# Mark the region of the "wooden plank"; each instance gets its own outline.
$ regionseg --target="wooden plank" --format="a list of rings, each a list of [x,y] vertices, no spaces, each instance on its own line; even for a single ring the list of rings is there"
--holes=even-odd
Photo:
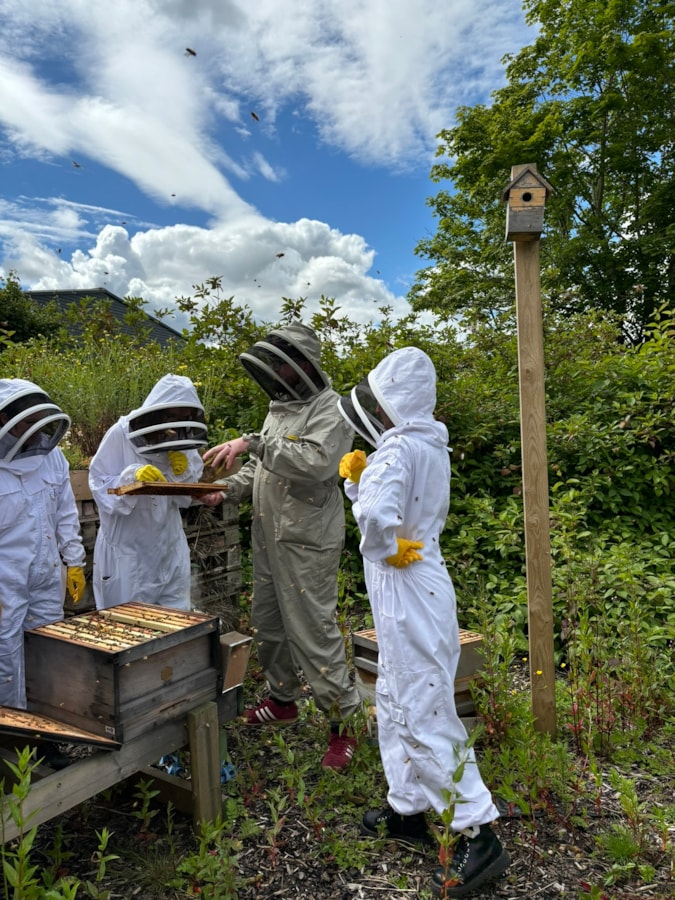
[[[74,470],[70,472],[70,480],[76,502],[86,500],[91,500],[92,496],[88,481],[89,472],[88,469],[81,469],[79,470]]]
[[[186,483],[164,482],[139,482],[132,484],[108,489],[108,494],[123,495],[189,495],[215,493],[222,488],[212,483]]]
[[[141,768],[152,763],[164,755],[180,749],[186,742],[185,717],[170,721],[124,745],[117,751],[100,751],[31,785],[31,789],[23,803],[23,819],[30,827],[41,824],[61,814],[132,775]],[[1,828],[4,841],[9,841],[19,836],[19,827],[13,822],[9,810],[3,810]]]
[[[39,781],[33,781],[28,796],[23,802],[23,820],[30,826],[38,826],[86,801],[97,794],[134,775],[163,756],[183,748],[188,741],[187,713],[183,714],[126,743],[117,751],[99,751],[87,758],[79,760],[67,768],[54,773],[41,765],[40,773],[50,773]],[[220,764],[218,743],[219,723],[232,720],[238,712],[238,688],[219,695],[218,701],[205,704],[209,709],[204,717],[203,724],[209,723],[207,741],[213,741],[212,730],[215,735],[215,762],[207,760],[207,765],[200,765],[199,777],[212,780],[210,786],[202,784],[201,790],[210,797],[210,810],[203,804],[199,809],[199,815],[205,815],[217,807],[216,816],[220,811]],[[5,807],[0,814],[0,834],[5,842],[19,837],[19,827],[13,822],[10,812]],[[199,743],[201,739],[195,726],[194,752],[200,753]],[[197,808],[193,797],[191,809],[197,826]],[[215,728],[211,708],[216,710]],[[193,747],[191,743],[190,750],[192,757]]]
[[[100,617],[112,622],[133,626],[144,627],[144,620],[130,614],[125,614],[118,612],[114,608],[99,611]],[[165,622],[155,621],[152,625],[152,631],[171,632],[179,630],[184,627],[184,625],[171,622]]]
[[[249,659],[252,642],[252,638],[235,631],[220,635],[221,662],[223,675],[223,691],[224,691],[243,683]]]
[[[77,744],[86,744],[106,746],[112,749],[118,747],[119,743],[85,730],[74,727],[50,717],[26,710],[0,706],[0,735],[9,735],[29,741],[48,739]],[[20,743],[19,739],[14,743]]]
[[[187,718],[190,752],[192,793],[194,805],[193,817],[196,826],[203,822],[214,821],[221,812],[222,802],[220,784],[220,769],[218,708],[215,702],[208,702],[189,712]]]

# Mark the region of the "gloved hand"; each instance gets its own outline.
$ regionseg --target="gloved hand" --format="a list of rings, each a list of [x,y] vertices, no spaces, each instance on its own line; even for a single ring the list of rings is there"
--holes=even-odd
[[[78,566],[67,567],[67,589],[73,600],[76,605],[84,595],[86,585],[86,581],[83,568]]]
[[[141,482],[166,482],[167,480],[160,470],[156,467],[148,464],[137,469],[135,473],[135,480]]]
[[[188,465],[188,458],[182,451],[168,451],[168,458],[172,470],[175,475],[180,475],[184,473]]]
[[[398,549],[396,554],[385,559],[388,564],[395,567],[400,568],[406,567],[415,561],[424,559],[417,551],[425,546],[422,542],[408,540],[401,538],[397,538]]]
[[[344,478],[348,479],[355,483],[359,482],[361,475],[367,464],[366,459],[366,453],[362,450],[356,450],[344,455],[340,461],[339,466],[339,475]]]

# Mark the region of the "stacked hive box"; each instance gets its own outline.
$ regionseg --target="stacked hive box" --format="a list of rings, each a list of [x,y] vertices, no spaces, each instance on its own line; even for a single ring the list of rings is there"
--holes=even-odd
[[[465,630],[460,629],[460,656],[455,681],[455,706],[460,717],[467,719],[474,716],[474,707],[471,692],[471,682],[478,677],[483,660],[480,650],[482,643],[482,635]],[[354,633],[352,637],[353,655],[357,687],[363,700],[371,704],[375,704],[375,686],[377,675],[378,647],[375,629],[368,629]]]
[[[82,536],[86,555],[85,570],[87,581],[85,594],[81,601],[75,606],[70,595],[66,592],[65,611],[66,616],[93,610],[95,605],[91,583],[91,578],[93,567],[93,553],[99,522],[98,512],[89,487],[87,470],[76,470],[71,473],[70,479],[77,506]]]
[[[193,574],[192,599],[194,607],[219,618],[224,631],[236,630],[239,624],[238,606],[241,589],[241,554],[237,507],[223,502],[221,506],[213,508],[197,504],[188,508],[183,522],[190,549]]]
[[[213,509],[196,504],[187,509],[184,516],[184,527],[190,549],[193,574],[192,599],[195,608],[220,618],[223,631],[229,631],[238,627],[239,619],[237,610],[241,584],[240,544],[237,508],[228,503]],[[94,545],[99,524],[98,512],[88,484],[88,473],[85,469],[71,472],[71,482],[77,505],[86,557],[87,588],[83,599],[75,606],[67,594],[65,605],[66,616],[92,610],[95,606],[91,584]]]
[[[218,618],[203,614],[128,602],[100,613],[91,612],[26,632],[25,641],[28,710],[119,743],[131,740],[203,702],[217,699],[223,685]]]

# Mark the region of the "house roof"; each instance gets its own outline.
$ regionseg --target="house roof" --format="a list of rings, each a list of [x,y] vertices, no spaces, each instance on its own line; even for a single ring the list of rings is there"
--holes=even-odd
[[[125,321],[125,316],[130,312],[130,306],[126,301],[103,288],[94,288],[85,290],[27,290],[23,292],[40,306],[45,306],[52,302],[56,303],[57,307],[64,312],[73,304],[78,304],[85,298],[108,304],[110,312],[117,322],[119,331],[130,336],[137,336],[138,332],[136,328]],[[153,341],[163,345],[173,342],[183,342],[184,338],[181,333],[167,325],[157,318],[143,311],[149,326],[148,341]],[[75,325],[72,330],[79,331]]]

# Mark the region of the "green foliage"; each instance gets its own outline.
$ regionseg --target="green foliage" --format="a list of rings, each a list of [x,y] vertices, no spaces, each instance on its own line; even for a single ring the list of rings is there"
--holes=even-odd
[[[234,820],[225,822],[219,817],[213,822],[206,822],[201,825],[197,852],[181,860],[177,867],[178,877],[172,881],[170,886],[182,888],[187,895],[198,895],[211,900],[234,900],[238,897],[237,858],[240,841],[234,835],[233,828]]]
[[[441,132],[432,181],[453,183],[428,201],[438,219],[438,233],[419,242],[416,252],[432,264],[420,273],[410,295],[415,308],[469,313],[469,319],[489,317],[512,308],[512,249],[504,241],[505,208],[498,201],[515,165],[534,162],[554,188],[545,211],[546,240],[542,241],[542,288],[554,309],[568,314],[592,308],[619,313],[627,339],[639,341],[654,311],[672,298],[675,237],[672,214],[675,157],[672,151],[675,102],[675,35],[671,4],[652,0],[603,2],[525,0],[527,21],[538,29],[534,43],[505,58],[507,85],[492,94],[492,104],[459,108],[455,126]]]
[[[0,347],[14,343],[21,343],[38,336],[47,336],[56,332],[58,328],[58,318],[53,310],[42,308],[29,299],[21,290],[19,278],[11,271],[6,279],[0,278]]]
[[[35,852],[34,848],[38,827],[29,825],[31,816],[24,813],[24,804],[30,793],[32,775],[37,765],[28,746],[19,751],[15,762],[5,761],[14,779],[10,793],[5,793],[5,780],[0,781],[0,818],[3,824],[2,843],[0,847],[0,858],[2,869],[3,896],[17,900],[75,900],[81,884],[75,876],[57,876],[60,865],[66,857],[61,846],[62,831],[58,831],[55,845],[51,852],[52,865],[47,868],[34,863]],[[101,900],[109,900],[110,892],[99,889],[99,884],[105,873],[105,862],[116,857],[103,855],[110,834],[97,834],[100,840],[97,858],[99,862],[96,882],[86,882],[87,896]],[[5,841],[4,823],[11,819],[18,831],[18,839],[12,843]]]
[[[557,662],[566,659],[566,637],[576,609],[615,610],[618,621],[629,604],[639,601],[641,621],[650,634],[649,641],[663,651],[675,630],[675,521],[671,500],[675,483],[673,315],[665,310],[650,322],[644,343],[630,348],[620,341],[620,323],[611,317],[593,313],[565,316],[544,310],[554,628]],[[320,310],[309,319],[322,339],[323,362],[338,392],[346,392],[392,349],[413,343],[428,351],[438,372],[437,416],[447,424],[453,449],[452,501],[441,545],[456,586],[461,626],[479,629],[473,611],[480,597],[510,625],[518,652],[526,652],[528,643],[520,438],[517,340],[505,313],[497,327],[477,319],[469,332],[458,336],[452,324],[420,325],[416,314],[394,324],[385,308],[380,322],[363,327],[344,320],[335,301],[323,297]],[[93,323],[76,342],[42,338],[7,347],[0,355],[1,375],[27,377],[44,387],[74,420],[63,446],[72,466],[86,464],[110,424],[140,404],[158,378],[171,371],[191,376],[206,407],[211,444],[261,425],[269,399],[246,374],[237,357],[273,325],[254,323],[248,310],[223,297],[219,278],[196,287],[195,299],[180,299],[192,322],[183,346],[162,347],[122,335],[99,337]],[[340,586],[342,616],[368,613],[356,525],[346,502],[347,527]],[[303,317],[304,302],[283,300],[280,323]],[[250,567],[248,542],[243,535],[244,567]],[[242,508],[242,525],[248,521],[249,510]],[[672,677],[673,665],[666,665],[666,680]]]

